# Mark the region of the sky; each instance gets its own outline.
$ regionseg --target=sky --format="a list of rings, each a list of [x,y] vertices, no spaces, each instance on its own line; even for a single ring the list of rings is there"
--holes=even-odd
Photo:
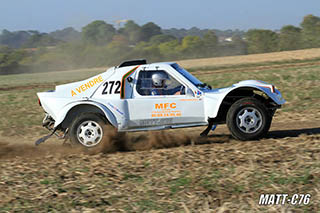
[[[304,16],[308,14],[320,16],[320,0],[244,0],[191,0],[92,0],[94,1],[85,0],[0,0],[0,30],[6,29],[10,31],[23,30],[37,30],[41,32],[49,32],[68,27],[73,27],[78,30],[89,23],[95,20],[102,20],[115,25],[115,20],[132,20],[141,25],[151,21],[165,29],[172,28],[189,28],[193,27],[225,30],[228,29],[235,29],[246,30],[254,28],[277,30],[286,25],[292,25],[299,26]]]

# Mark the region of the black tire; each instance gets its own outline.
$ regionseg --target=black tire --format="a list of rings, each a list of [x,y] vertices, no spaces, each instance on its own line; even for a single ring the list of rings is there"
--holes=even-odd
[[[92,113],[81,113],[78,117],[74,119],[70,126],[69,134],[71,145],[81,147],[88,151],[94,152],[101,152],[99,151],[106,152],[111,151],[113,145],[114,144],[110,145],[110,136],[116,130],[110,126],[100,115]]]
[[[265,105],[258,100],[254,98],[242,98],[233,104],[228,111],[227,115],[227,119],[226,123],[233,137],[236,139],[245,141],[246,140],[251,140],[258,139],[266,135],[271,125],[272,117],[269,113]]]

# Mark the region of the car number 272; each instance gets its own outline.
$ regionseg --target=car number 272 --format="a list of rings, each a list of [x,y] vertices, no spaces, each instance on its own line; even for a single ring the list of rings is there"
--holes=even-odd
[[[108,81],[103,84],[104,88],[102,92],[102,94],[118,94],[120,93],[120,89],[121,83],[120,81]]]

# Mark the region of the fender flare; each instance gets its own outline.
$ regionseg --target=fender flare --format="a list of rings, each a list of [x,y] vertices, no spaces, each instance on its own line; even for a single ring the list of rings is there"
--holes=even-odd
[[[225,99],[231,92],[235,90],[240,89],[248,88],[254,90],[258,90],[264,93],[276,103],[276,104],[281,105],[285,103],[285,101],[283,98],[282,100],[277,97],[276,94],[272,93],[270,89],[269,88],[253,85],[242,85],[240,86],[236,86],[233,88],[229,90],[224,94],[222,98],[220,98],[217,104],[218,107],[214,110],[213,114],[213,118],[215,118],[217,116],[222,104],[222,103]],[[279,94],[281,93],[277,90],[276,89],[277,94]]]
[[[69,111],[73,109],[74,107],[82,105],[91,105],[96,107],[101,110],[108,121],[115,127],[119,126],[116,118],[109,108],[102,104],[98,102],[86,100],[82,100],[80,101],[73,102],[67,105],[61,110],[60,111],[55,122],[54,127],[54,128],[61,124],[65,119]]]

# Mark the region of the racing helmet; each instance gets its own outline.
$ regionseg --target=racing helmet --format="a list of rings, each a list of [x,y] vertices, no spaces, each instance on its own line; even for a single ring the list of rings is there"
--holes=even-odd
[[[157,72],[153,74],[152,77],[152,82],[153,86],[158,87],[164,87],[165,85],[165,81],[169,79],[168,75],[164,72]]]

